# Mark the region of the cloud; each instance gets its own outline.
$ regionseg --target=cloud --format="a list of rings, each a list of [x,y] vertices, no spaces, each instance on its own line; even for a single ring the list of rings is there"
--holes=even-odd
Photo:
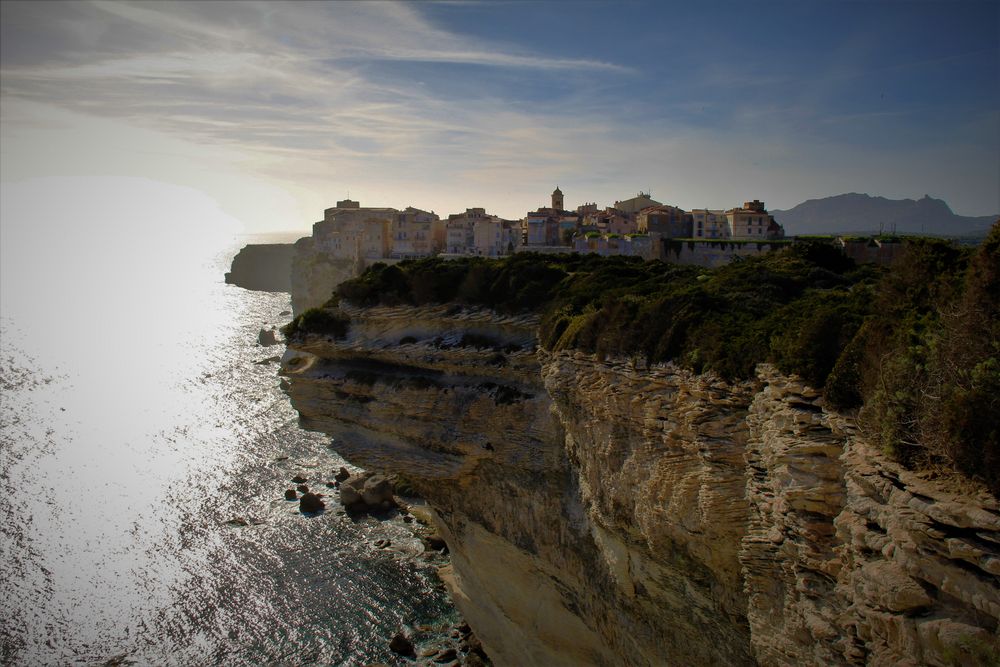
[[[692,72],[674,67],[669,85],[613,61],[552,56],[554,44],[531,47],[492,40],[487,25],[473,35],[450,31],[429,20],[422,5],[394,3],[77,2],[65,4],[3,2],[2,98],[48,105],[181,138],[209,154],[225,154],[229,168],[316,193],[309,202],[350,187],[354,196],[392,205],[458,210],[495,201],[500,214],[513,216],[541,203],[557,181],[571,196],[609,202],[647,186],[673,204],[724,206],[745,196],[778,197],[777,205],[797,204],[791,183],[802,184],[805,170],[818,168],[808,177],[826,183],[847,182],[832,165],[860,175],[872,173],[856,167],[871,151],[857,147],[853,168],[847,130],[893,121],[882,109],[830,109],[823,102],[828,80],[818,92],[801,90],[801,72],[706,56]],[[3,126],[29,126],[34,120],[5,114]],[[844,129],[835,146],[818,135]]]
[[[441,63],[538,70],[624,71],[620,66],[596,61],[553,58],[441,30],[426,20],[414,6],[392,3],[325,4],[315,3],[117,3],[102,1],[73,5],[72,21],[26,6],[3,26],[16,25],[47,23],[44,40],[51,46],[33,60],[13,57],[13,64],[3,63],[3,96],[55,104],[75,111],[128,120],[198,140],[278,157],[298,151],[303,157],[331,161],[374,157],[403,159],[425,153],[459,133],[467,137],[484,135],[491,125],[477,100],[466,100],[460,107],[415,85],[372,76],[363,66],[371,61]]]

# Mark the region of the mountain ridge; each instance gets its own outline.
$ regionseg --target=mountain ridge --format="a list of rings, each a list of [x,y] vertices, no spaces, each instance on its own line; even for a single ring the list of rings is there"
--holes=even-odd
[[[771,212],[789,235],[859,232],[874,233],[917,233],[950,236],[958,236],[985,232],[999,216],[963,216],[955,214],[945,201],[925,195],[919,200],[910,199],[892,200],[884,197],[852,192],[828,197],[808,200],[786,210],[775,209]]]

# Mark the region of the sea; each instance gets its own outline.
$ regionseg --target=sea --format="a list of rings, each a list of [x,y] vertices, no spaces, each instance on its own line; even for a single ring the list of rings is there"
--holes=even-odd
[[[302,234],[244,236],[130,233],[126,227],[99,236],[69,225],[53,228],[7,226],[4,233],[0,309],[0,663],[7,665],[331,665],[399,664],[387,643],[404,626],[445,633],[457,614],[411,527],[400,518],[349,518],[330,497],[326,513],[307,517],[282,496],[298,473],[321,491],[344,462],[329,437],[299,428],[296,414],[281,388],[277,360],[284,347],[258,345],[258,331],[288,321],[289,294],[249,291],[223,283],[232,257],[245,243],[290,242]],[[374,545],[389,539],[390,549]]]

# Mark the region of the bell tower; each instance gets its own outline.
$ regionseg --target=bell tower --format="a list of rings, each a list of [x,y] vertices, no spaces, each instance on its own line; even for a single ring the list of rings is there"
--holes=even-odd
[[[551,196],[552,208],[558,211],[564,210],[564,200],[562,191],[557,187],[553,192]]]

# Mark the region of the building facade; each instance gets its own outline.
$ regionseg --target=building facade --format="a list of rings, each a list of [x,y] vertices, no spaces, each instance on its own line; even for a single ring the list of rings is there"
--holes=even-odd
[[[325,209],[324,220],[313,224],[313,237],[316,248],[338,259],[352,259],[383,258],[388,257],[391,249],[391,226],[393,218],[400,212],[395,209],[389,208],[373,208],[361,207],[358,201],[344,200],[337,203],[336,207]]]
[[[725,211],[728,221],[732,239],[751,239],[774,240],[784,238],[784,229],[768,214],[763,202],[756,200],[745,202],[741,208],[736,208]]]
[[[444,249],[446,241],[446,230],[445,225],[436,214],[411,207],[407,207],[404,211],[394,214],[391,231],[392,243],[391,257],[402,259],[428,257],[436,254]]]
[[[475,220],[473,227],[473,253],[479,256],[494,257],[513,254],[521,244],[521,233],[519,221],[503,220],[495,216]]]
[[[723,210],[695,209],[691,211],[692,221],[692,237],[696,238],[717,239],[726,239],[731,237],[731,232],[727,215]]]
[[[664,238],[688,238],[692,236],[692,215],[675,206],[661,205],[644,209],[637,215],[637,228],[640,233],[658,233]]]

